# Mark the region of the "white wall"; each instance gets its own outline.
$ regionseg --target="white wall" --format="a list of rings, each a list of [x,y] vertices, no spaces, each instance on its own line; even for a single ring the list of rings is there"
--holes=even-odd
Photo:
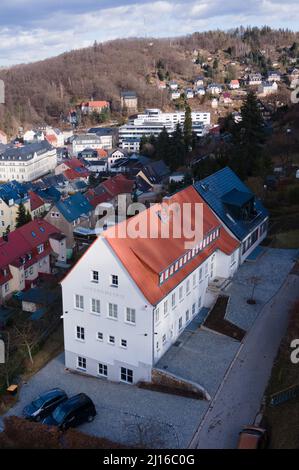
[[[76,359],[79,354],[87,359],[87,373],[97,376],[97,363],[100,362],[108,365],[108,379],[119,381],[121,365],[134,370],[134,382],[140,379],[149,380],[152,361],[152,313],[153,309],[133,282],[104,239],[98,238],[62,283],[66,361],[66,366],[72,369],[76,369]],[[125,322],[125,307],[136,308],[136,324],[132,325]],[[108,318],[108,302],[118,304],[118,320]],[[76,310],[74,306],[74,294],[84,295],[84,311]],[[91,313],[90,303],[92,298],[99,298],[101,306],[101,311],[99,315]],[[85,342],[76,339],[76,326],[85,327]],[[116,274],[119,278],[119,287],[110,287],[110,274]],[[91,282],[91,269],[99,271],[100,280],[98,284]],[[110,345],[107,340],[108,335],[115,336],[115,345]],[[127,350],[120,347],[120,339],[127,339]],[[97,341],[97,332],[102,332],[104,337],[103,342]]]

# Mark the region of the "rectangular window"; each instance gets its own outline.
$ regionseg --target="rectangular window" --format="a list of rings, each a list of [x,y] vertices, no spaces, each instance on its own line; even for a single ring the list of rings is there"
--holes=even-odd
[[[132,323],[135,324],[136,322],[136,310],[131,308],[126,307],[126,322]]]
[[[165,333],[162,337],[162,340],[163,346],[166,342],[166,335]]]
[[[75,308],[78,309],[83,310],[84,308],[84,303],[83,296],[78,294],[76,294],[75,297]]]
[[[202,308],[201,307],[202,302],[201,297],[199,297],[198,302],[198,309]]]
[[[41,254],[44,250],[44,245],[42,244],[37,247],[38,254]]]
[[[79,369],[86,370],[86,358],[79,356],[78,355],[77,362],[77,366]]]
[[[121,339],[120,345],[122,346],[120,347],[127,348],[127,340],[123,339]]]
[[[83,327],[77,326],[76,333],[77,339],[81,340],[85,340],[85,331]]]
[[[196,274],[193,274],[193,287],[197,286],[196,285]]]
[[[91,312],[96,314],[100,314],[100,301],[101,300],[92,298],[91,301]]]
[[[118,317],[118,308],[117,304],[115,304],[109,303],[109,307],[108,314],[109,318],[117,319]]]
[[[126,369],[128,368],[121,367],[121,381],[129,383],[133,383],[133,371],[130,369]]]
[[[179,289],[179,300],[182,300],[183,296],[183,287],[182,285]]]
[[[186,312],[185,316],[186,318],[186,322],[190,321],[189,320],[190,315],[189,312],[189,308]]]
[[[102,341],[103,341],[103,333],[101,332],[97,332],[97,340]]]
[[[168,311],[168,302],[167,299],[164,303],[164,308],[163,306],[164,310],[164,315],[167,315]]]
[[[159,308],[156,308],[154,311],[155,324],[156,323],[159,321]]]
[[[190,280],[187,280],[186,285],[186,293],[188,294],[190,291]]]
[[[194,302],[192,305],[192,316],[194,316],[196,312],[196,305]]]
[[[179,320],[179,330],[183,329],[182,328],[182,317],[180,317]]]
[[[111,275],[111,285],[115,287],[118,287],[118,276],[116,275]]]
[[[99,375],[107,377],[108,375],[108,369],[107,365],[99,363],[98,366],[98,373]]]
[[[94,270],[92,270],[91,273],[91,278],[92,282],[97,283],[99,282],[99,272]]]
[[[175,293],[173,293],[172,296],[172,308],[174,308],[176,303]]]
[[[115,337],[110,335],[108,337],[108,342],[109,344],[113,344],[114,346],[115,342]]]

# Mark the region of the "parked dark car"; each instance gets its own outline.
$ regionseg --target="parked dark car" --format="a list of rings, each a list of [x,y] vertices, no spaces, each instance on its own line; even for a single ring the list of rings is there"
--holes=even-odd
[[[47,417],[43,420],[43,424],[57,426],[64,431],[70,427],[75,427],[85,422],[92,422],[96,414],[95,406],[90,398],[86,394],[82,393],[70,398],[55,409],[52,414]]]
[[[23,409],[23,414],[26,419],[34,421],[40,421],[49,415],[54,411],[56,407],[67,400],[68,398],[67,394],[62,390],[58,388],[55,388],[44,393],[38,397]]]

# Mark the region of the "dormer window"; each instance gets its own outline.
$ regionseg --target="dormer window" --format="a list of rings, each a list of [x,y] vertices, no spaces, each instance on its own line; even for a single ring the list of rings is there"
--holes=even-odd
[[[38,245],[37,250],[39,255],[40,254],[44,251],[44,244],[40,244],[42,245]]]

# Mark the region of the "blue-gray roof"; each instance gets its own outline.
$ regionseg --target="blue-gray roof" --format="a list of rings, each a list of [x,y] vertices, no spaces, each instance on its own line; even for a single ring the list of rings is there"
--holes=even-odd
[[[45,139],[44,141],[26,144],[20,147],[8,147],[1,153],[0,158],[4,160],[19,160],[24,161],[32,159],[35,153],[39,155],[44,153],[53,147]]]
[[[255,227],[259,225],[264,218],[268,216],[268,212],[264,207],[261,202],[254,194],[238,177],[229,167],[225,167],[217,172],[195,183],[194,186],[200,195],[224,223],[239,240],[243,240]],[[228,205],[232,205],[241,206],[254,198],[254,206],[256,214],[254,217],[246,220],[242,219],[238,219],[233,215],[229,213]]]
[[[87,214],[93,210],[93,206],[89,202],[85,196],[78,192],[64,200],[61,200],[56,203],[56,207],[65,218],[68,222],[72,222],[82,216]]]
[[[20,183],[15,180],[8,182],[0,185],[0,198],[8,204],[9,201],[12,200],[16,203],[24,202],[25,200],[29,198],[28,193],[26,186]]]

